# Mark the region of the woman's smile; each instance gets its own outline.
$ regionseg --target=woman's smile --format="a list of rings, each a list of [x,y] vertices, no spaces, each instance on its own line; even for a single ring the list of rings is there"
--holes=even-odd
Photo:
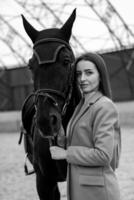
[[[80,83],[80,88],[84,88],[88,87],[89,84],[85,83],[87,84],[83,83],[81,85]]]

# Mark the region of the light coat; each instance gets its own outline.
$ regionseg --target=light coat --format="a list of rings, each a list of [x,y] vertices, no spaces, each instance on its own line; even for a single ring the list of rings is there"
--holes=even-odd
[[[77,107],[68,125],[67,132],[68,140],[67,155],[68,167],[67,184],[68,190],[67,192],[68,200],[119,200],[120,198],[118,183],[115,174],[110,165],[112,159],[114,144],[114,136],[116,127],[119,126],[118,121],[118,114],[114,104],[111,100],[104,96],[98,91],[93,97],[89,99],[84,103],[81,101]]]

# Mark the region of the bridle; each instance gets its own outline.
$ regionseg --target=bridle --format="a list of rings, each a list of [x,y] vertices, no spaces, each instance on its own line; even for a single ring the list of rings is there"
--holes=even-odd
[[[73,60],[69,65],[69,71],[68,82],[64,92],[63,93],[57,90],[48,88],[46,89],[38,89],[34,92],[32,94],[34,97],[35,115],[35,119],[36,117],[37,104],[40,97],[44,98],[43,101],[44,102],[49,99],[56,108],[61,115],[62,120],[65,115],[67,108],[68,104],[69,105],[72,93],[73,85],[72,87],[73,77],[73,69],[72,65],[74,60],[74,55],[71,48],[69,44],[63,40],[55,38],[46,38],[48,39],[44,39],[37,41],[34,45],[34,53],[37,59],[39,65],[41,65],[47,63],[52,63],[56,61],[56,59],[57,55],[62,48],[68,48],[71,52],[73,56]],[[36,50],[37,47],[46,43],[54,43],[58,44],[54,56],[52,60],[44,60],[42,61]],[[57,101],[58,98],[64,101],[62,108],[61,109]],[[46,138],[52,138],[53,140],[53,136],[43,136]],[[35,121],[37,121],[36,118]],[[56,96],[57,98],[55,98]],[[40,129],[39,131],[41,131]]]
[[[37,104],[39,97],[43,97],[44,98],[43,102],[45,103],[46,100],[49,99],[59,112],[61,114],[62,118],[63,118],[66,112],[67,107],[70,101],[72,92],[72,87],[70,87],[70,89],[67,95],[67,97],[62,93],[56,90],[52,89],[40,89],[35,91],[34,96],[35,100],[34,101],[35,107],[37,110]],[[53,96],[56,96],[64,101],[64,106],[63,104],[62,110],[60,107],[55,97]]]

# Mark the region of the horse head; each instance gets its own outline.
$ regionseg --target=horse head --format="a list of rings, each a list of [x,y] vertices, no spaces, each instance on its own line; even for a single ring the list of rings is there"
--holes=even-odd
[[[26,32],[31,39],[33,43],[33,55],[29,62],[29,67],[32,72],[34,85],[34,102],[36,113],[36,123],[40,133],[43,138],[47,137],[57,135],[62,127],[62,116],[65,114],[67,106],[70,100],[72,89],[73,66],[74,58],[73,52],[69,44],[69,38],[70,40],[73,25],[76,15],[76,10],[74,10],[63,26],[60,28],[55,28],[47,29],[40,31],[36,30],[26,19],[22,14],[23,24]]]

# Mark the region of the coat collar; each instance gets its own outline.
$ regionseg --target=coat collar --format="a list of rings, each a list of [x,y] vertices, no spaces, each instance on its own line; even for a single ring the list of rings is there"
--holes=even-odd
[[[103,96],[104,95],[100,92],[98,91],[91,96],[87,96],[85,99],[85,103],[84,104],[88,105],[86,106],[94,104],[97,100]]]
[[[86,96],[85,100],[82,107],[81,106],[80,112],[79,112],[77,117],[75,118],[79,117],[79,114],[81,116],[87,109],[99,99],[103,96],[101,92],[98,91],[91,96]]]

